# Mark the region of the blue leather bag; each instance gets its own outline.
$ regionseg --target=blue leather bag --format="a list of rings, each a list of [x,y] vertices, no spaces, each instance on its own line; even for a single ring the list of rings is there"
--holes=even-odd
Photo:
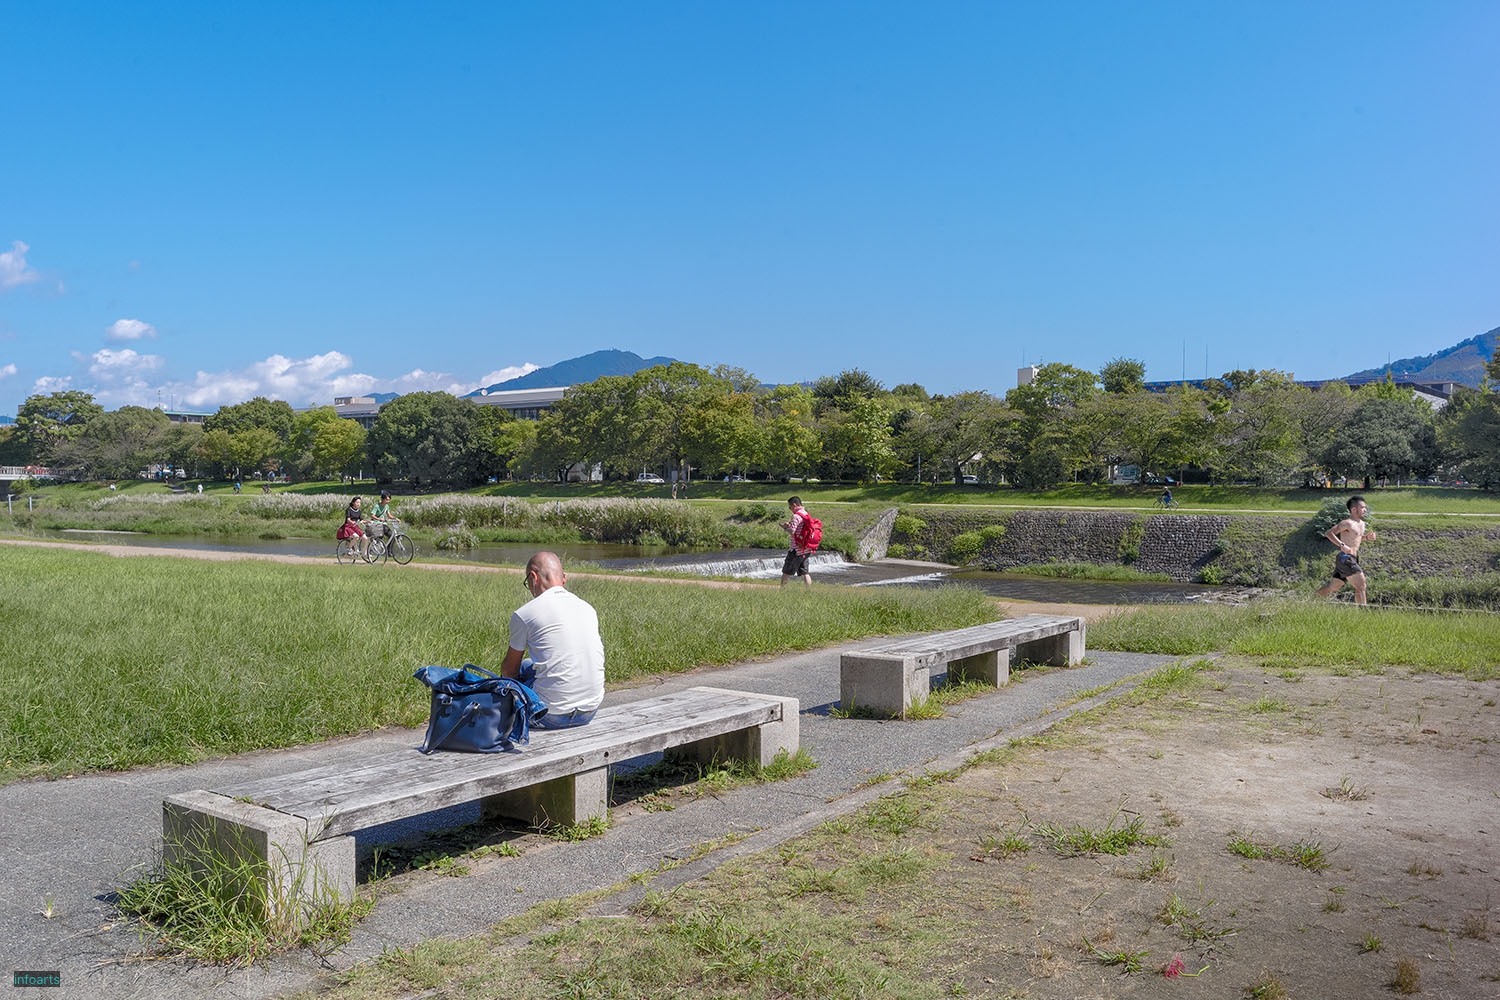
[[[486,753],[514,751],[517,744],[528,743],[531,724],[546,716],[547,708],[533,690],[517,681],[500,677],[470,663],[459,669],[426,665],[415,672],[414,677],[429,687],[432,692],[429,726],[420,752],[427,754],[440,750]]]

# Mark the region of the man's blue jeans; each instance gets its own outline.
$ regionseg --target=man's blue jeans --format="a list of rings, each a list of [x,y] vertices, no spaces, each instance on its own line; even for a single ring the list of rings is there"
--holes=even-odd
[[[585,725],[594,718],[597,710],[577,710],[559,714],[549,709],[548,714],[542,719],[532,724],[535,729],[563,729]],[[522,660],[518,670],[518,680],[529,687],[533,686],[536,674],[533,660],[529,657]]]

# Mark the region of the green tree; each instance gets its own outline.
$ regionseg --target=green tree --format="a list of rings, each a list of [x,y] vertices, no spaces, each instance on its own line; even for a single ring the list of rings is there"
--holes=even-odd
[[[815,381],[812,390],[816,415],[820,416],[828,409],[848,409],[855,401],[874,398],[883,394],[883,385],[870,374],[859,369],[848,369],[835,376],[822,376]]]
[[[1099,380],[1105,392],[1111,394],[1126,394],[1144,390],[1145,365],[1140,360],[1119,357],[1112,360],[1102,367],[1099,374]]]
[[[333,420],[320,420],[313,426],[306,453],[310,461],[310,472],[322,479],[356,472],[360,461],[364,454],[368,434],[356,420],[337,418]]]
[[[848,397],[841,406],[825,410],[819,422],[819,427],[824,465],[836,479],[856,478],[866,480],[888,473],[894,462],[890,441],[889,420],[885,407],[880,399],[872,397]]]
[[[29,396],[19,408],[16,421],[17,433],[29,464],[48,464],[52,459],[54,449],[62,443],[78,438],[90,422],[103,415],[104,411],[89,393],[74,390]]]
[[[319,463],[313,456],[313,443],[321,427],[342,419],[333,406],[321,406],[294,413],[293,427],[281,457],[281,466],[283,470],[294,472],[298,477],[303,479],[337,475],[343,468],[319,468]]]
[[[1065,424],[1079,405],[1099,392],[1094,374],[1074,366],[1060,363],[1049,363],[1039,367],[1031,383],[1017,387],[1006,394],[1005,403],[1018,417],[1006,433],[1012,478],[1025,488],[1044,488],[1061,482],[1076,469],[1076,457],[1070,454]],[[1068,468],[1067,464],[1075,464],[1075,469]]]
[[[292,438],[297,417],[288,402],[259,396],[242,403],[224,406],[204,421],[205,431],[222,430],[235,434],[258,428],[268,430],[275,436],[279,446],[284,447]]]
[[[1322,457],[1327,468],[1338,474],[1364,478],[1368,486],[1376,478],[1397,477],[1426,472],[1436,459],[1431,408],[1398,386],[1395,396],[1377,384],[1358,390],[1359,403],[1351,419],[1335,433]]]
[[[115,411],[103,413],[89,422],[77,437],[60,442],[54,451],[61,462],[77,470],[83,478],[93,479],[104,478],[115,479],[132,478],[141,470],[156,462],[161,451],[161,443],[171,421],[159,410],[127,405]]]
[[[821,441],[812,426],[813,420],[814,399],[810,391],[794,385],[782,385],[758,400],[758,411],[763,429],[761,436],[761,452],[757,459],[770,476],[780,478],[809,475],[821,461]]]
[[[415,483],[471,484],[481,480],[473,459],[477,404],[468,399],[460,399],[443,392],[416,392],[400,396],[383,406],[367,440],[367,445],[377,478],[388,481],[401,480]]]
[[[16,427],[12,424],[0,426],[0,465],[22,466],[28,463],[28,455],[24,448]]]
[[[1323,458],[1335,435],[1352,417],[1357,405],[1353,392],[1347,384],[1340,380],[1324,384],[1316,390],[1299,386],[1291,397],[1297,423],[1298,453],[1304,482],[1310,484],[1321,483],[1326,468],[1323,464]]]
[[[933,401],[931,411],[931,436],[932,453],[939,464],[949,471],[955,483],[961,483],[965,466],[976,461],[986,468],[993,469],[1003,468],[1007,455],[1005,451],[1006,428],[1016,418],[996,397],[987,392],[975,390],[948,396],[938,396]]]
[[[755,398],[748,392],[733,392],[726,395],[710,396],[695,403],[685,436],[685,445],[707,475],[715,475],[746,472],[761,449],[761,433],[755,417]]]
[[[1225,459],[1220,468],[1230,478],[1252,480],[1260,484],[1283,482],[1300,464],[1300,430],[1296,401],[1295,384],[1289,376],[1278,372],[1258,372],[1256,377],[1230,395],[1230,409],[1220,427]]]

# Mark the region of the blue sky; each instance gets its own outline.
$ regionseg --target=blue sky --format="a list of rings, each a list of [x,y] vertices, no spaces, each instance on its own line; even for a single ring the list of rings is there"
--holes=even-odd
[[[1500,325],[1500,89],[1494,69],[1500,2],[1445,2],[652,3],[64,3],[12,5],[0,34],[7,83],[0,110],[0,414],[39,390],[87,389],[109,409],[129,403],[209,410],[262,393],[305,406],[364,391],[467,390],[603,347],[744,367],[768,382],[798,381],[859,366],[889,386],[915,380],[935,392],[1009,389],[1022,362],[1063,361],[1094,370],[1116,356],[1139,358],[1161,380],[1257,366],[1319,379],[1438,349]]]

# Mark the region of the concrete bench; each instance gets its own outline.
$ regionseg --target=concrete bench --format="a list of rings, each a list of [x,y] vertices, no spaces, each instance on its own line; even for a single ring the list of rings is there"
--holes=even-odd
[[[951,679],[965,678],[1001,686],[1008,683],[1011,656],[1031,662],[1075,666],[1085,654],[1085,624],[1081,618],[1040,615],[1028,616],[951,631],[917,636],[841,655],[841,708],[857,709],[904,718],[914,702],[929,695],[931,676],[946,669]]]
[[[532,730],[531,741],[516,752],[491,755],[447,752],[424,755],[413,749],[374,754],[355,765],[327,765],[287,774],[166,797],[163,803],[164,860],[169,864],[203,865],[209,856],[265,862],[269,905],[278,911],[299,899],[353,898],[355,886],[355,831],[467,802],[479,801],[483,817],[569,825],[607,815],[610,765],[657,751],[688,760],[736,759],[764,767],[781,751],[796,753],[799,743],[798,699],[698,687],[626,704],[604,706],[589,725],[563,730]]]

